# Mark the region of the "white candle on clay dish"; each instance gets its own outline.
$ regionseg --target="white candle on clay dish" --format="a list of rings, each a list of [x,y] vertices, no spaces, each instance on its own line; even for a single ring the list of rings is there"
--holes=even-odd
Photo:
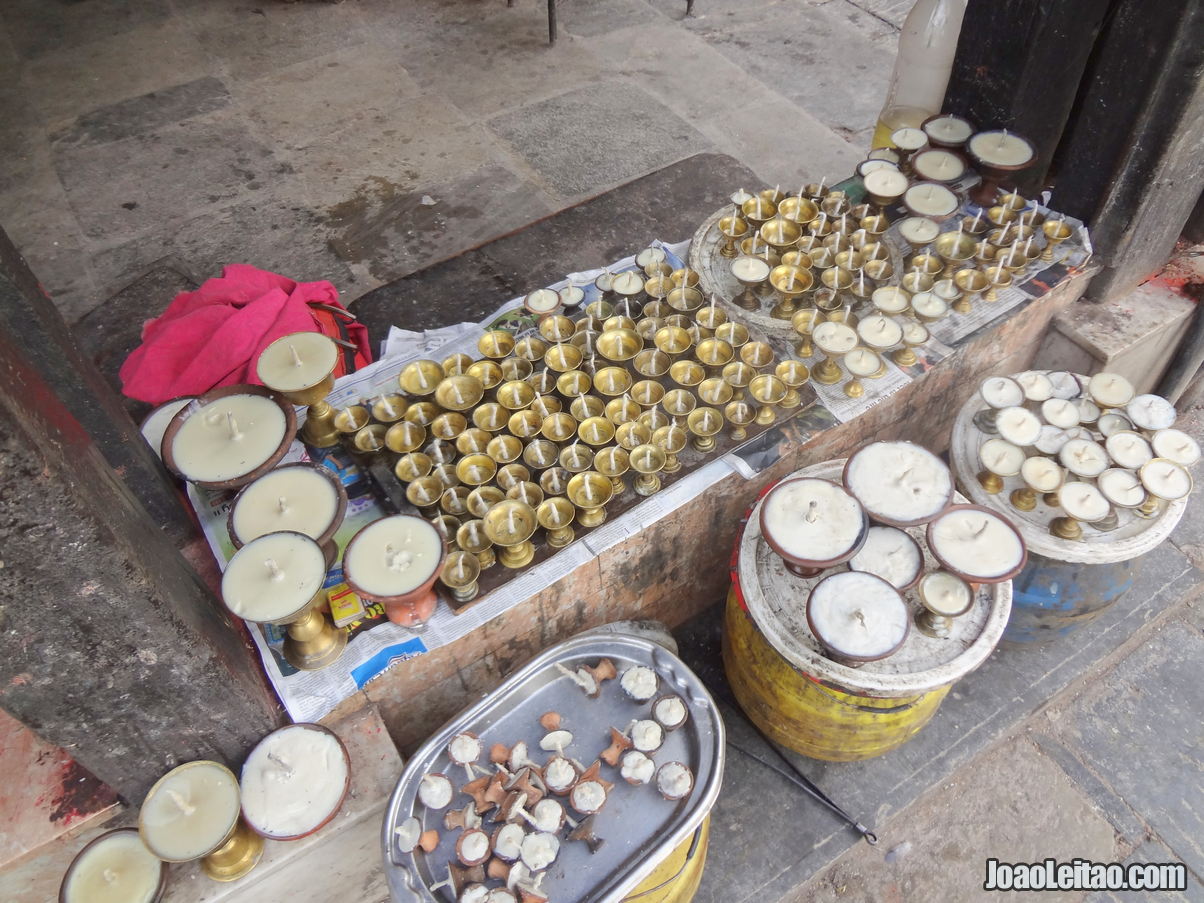
[[[1111,511],[1108,501],[1096,486],[1080,482],[1071,482],[1064,485],[1059,492],[1059,503],[1070,517],[1085,523],[1093,523],[1105,519]]]
[[[581,286],[570,284],[559,291],[559,296],[561,304],[567,308],[573,308],[581,304],[585,296],[584,290]]]
[[[920,582],[918,589],[926,608],[946,617],[956,617],[965,613],[973,604],[973,593],[971,587],[959,577],[946,571],[934,571],[924,576]]]
[[[935,320],[944,316],[948,311],[948,304],[946,300],[931,292],[921,292],[912,296],[910,303],[912,309],[916,315],[929,320]]]
[[[142,422],[140,428],[141,434],[157,456],[162,457],[162,440],[168,424],[180,410],[195,399],[189,396],[166,402],[155,408]]]
[[[937,117],[925,122],[922,127],[924,132],[935,142],[948,146],[957,146],[965,143],[972,136],[973,128],[968,121],[960,117],[951,114]]]
[[[375,597],[388,598],[406,595],[427,583],[439,567],[443,552],[443,541],[433,525],[421,518],[405,515],[397,515],[380,519],[362,529],[349,544],[344,555],[344,572],[355,587]]]
[[[1068,429],[1080,425],[1080,413],[1078,405],[1073,401],[1057,397],[1053,397],[1042,403],[1041,410],[1042,416],[1049,425],[1062,429]]]
[[[1136,475],[1129,470],[1120,468],[1110,468],[1099,475],[1097,479],[1097,485],[1104,497],[1114,505],[1125,508],[1134,508],[1139,506],[1145,501],[1146,492],[1140,480]]]
[[[1105,440],[1104,446],[1109,455],[1119,467],[1136,470],[1154,457],[1150,444],[1141,436],[1134,432],[1122,431],[1114,433]]]
[[[884,580],[869,573],[843,572],[826,577],[813,588],[807,602],[807,617],[809,625],[816,638],[825,648],[838,656],[856,661],[869,661],[883,658],[897,650],[905,641],[909,626],[908,610],[897,590]]]
[[[171,452],[175,467],[187,479],[194,482],[213,483],[229,481],[242,477],[260,467],[278,451],[286,435],[287,423],[284,412],[274,400],[259,395],[237,394],[215,399],[189,415],[171,440]]]
[[[1017,406],[1001,409],[996,416],[995,422],[999,435],[1012,444],[1023,448],[1034,444],[1040,436],[1042,424],[1037,416],[1025,408]]]
[[[925,146],[928,140],[928,136],[922,129],[914,127],[903,127],[891,133],[891,142],[897,148],[905,152],[913,152]]]
[[[241,769],[242,812],[247,822],[256,832],[273,839],[284,840],[295,839],[312,833],[332,818],[342,804],[349,782],[349,761],[344,747],[331,732],[311,725],[294,724],[267,735],[252,751]]]
[[[731,271],[737,279],[746,282],[762,281],[768,278],[770,267],[767,261],[761,257],[741,256],[731,262]]]
[[[867,193],[879,198],[898,198],[908,189],[909,179],[895,167],[888,166],[868,172],[863,179],[865,187]]]
[[[596,288],[601,292],[606,293],[612,290],[614,276],[609,271],[605,271],[596,278],[594,283]]]
[[[645,268],[652,264],[663,263],[666,259],[666,253],[663,249],[654,247],[649,247],[642,250],[636,257],[635,263],[641,268]]]
[[[920,182],[908,188],[903,197],[903,203],[909,212],[935,219],[945,218],[954,213],[959,205],[957,197],[948,187],[931,182]]]
[[[863,177],[876,170],[886,168],[898,170],[898,165],[893,162],[881,159],[866,159],[857,165],[857,173]]]
[[[1015,476],[1019,473],[1025,459],[1023,450],[1010,442],[999,438],[992,438],[983,443],[979,450],[979,459],[988,471],[1004,477]]]
[[[866,518],[861,506],[844,488],[830,481],[814,478],[799,478],[781,483],[764,498],[760,518],[762,534],[777,553],[790,560],[824,562],[839,560],[851,553],[862,540],[866,529]]]
[[[871,296],[872,305],[881,313],[886,314],[898,314],[903,312],[908,308],[911,298],[907,291],[897,286],[885,286],[875,289]]]
[[[317,332],[299,332],[275,340],[261,353],[256,363],[256,375],[264,385],[281,392],[296,392],[314,387],[331,374],[338,361],[338,347],[329,337]]]
[[[900,325],[893,320],[879,314],[867,317],[858,323],[856,329],[862,340],[867,345],[877,348],[890,348],[903,340],[903,331]]]
[[[927,533],[928,548],[943,566],[975,582],[1000,582],[1017,572],[1025,560],[1025,547],[1018,533],[1006,520],[989,510],[972,506],[962,506],[949,509],[930,523]]]
[[[827,354],[833,356],[847,353],[856,347],[858,340],[857,333],[845,323],[826,321],[814,327],[812,333],[812,337],[814,344]]]
[[[1173,405],[1163,397],[1152,394],[1143,394],[1132,399],[1126,406],[1126,412],[1132,423],[1140,428],[1153,431],[1172,427],[1176,419],[1177,413]]]
[[[219,763],[208,761],[198,761],[182,765],[163,776],[149,791],[139,812],[139,829],[143,841],[151,852],[160,859],[171,862],[191,861],[206,856],[222,844],[237,822],[240,811],[240,796],[238,783],[233,773]]]
[[[1097,424],[1097,428],[1103,437],[1107,438],[1115,433],[1123,431],[1131,431],[1133,426],[1129,419],[1123,415],[1111,412],[1101,415]]]
[[[149,852],[135,829],[119,829],[105,834],[88,844],[74,859],[65,876],[61,891],[61,903],[151,903],[156,897],[161,883],[164,866],[161,860]]]
[[[271,533],[250,541],[235,553],[222,576],[221,592],[224,603],[235,614],[244,619],[262,623],[278,622],[302,610],[323,587],[327,573],[325,554],[313,539],[298,533]]]
[[[1035,155],[1032,145],[1021,137],[1009,134],[1005,130],[980,132],[969,139],[967,149],[970,154],[986,166],[1007,167],[1021,167],[1031,162]]]
[[[940,458],[920,446],[907,442],[876,442],[863,447],[851,456],[845,466],[844,479],[846,486],[872,517],[896,526],[916,525],[927,521],[948,506],[953,492],[953,478],[948,468]]]
[[[873,378],[882,369],[883,363],[881,358],[871,350],[864,348],[857,348],[843,356],[843,360],[845,367],[852,376],[860,378]]]
[[[911,163],[913,170],[917,176],[922,179],[940,183],[953,182],[960,178],[965,173],[965,165],[957,155],[945,150],[931,149],[917,154],[912,158]]]
[[[916,246],[929,244],[937,238],[940,232],[940,227],[934,222],[926,217],[910,216],[901,220],[898,225],[900,236],[908,242]]]
[[[1016,381],[1008,377],[993,377],[984,381],[980,388],[980,394],[985,402],[992,408],[1000,409],[1020,406],[1024,400],[1023,390]]]
[[[1147,491],[1161,499],[1169,501],[1180,499],[1188,495],[1192,487],[1192,478],[1185,468],[1167,459],[1155,458],[1140,468],[1139,476]]]
[[[612,283],[612,290],[619,294],[629,296],[633,296],[638,294],[643,290],[644,282],[640,275],[633,271],[627,271],[614,276]]]
[[[550,289],[542,288],[529,293],[524,300],[524,306],[530,311],[536,313],[548,313],[560,306],[560,296]]]
[[[1042,402],[1052,397],[1053,393],[1053,385],[1045,374],[1033,371],[1028,371],[1014,376],[1016,381],[1023,389],[1026,400],[1036,402]]]
[[[1056,491],[1063,482],[1063,471],[1052,459],[1041,456],[1033,456],[1024,460],[1020,471],[1021,477],[1029,487],[1038,492],[1046,493]]]
[[[1158,430],[1151,439],[1151,444],[1155,454],[1159,457],[1167,459],[1182,466],[1190,466],[1198,461],[1201,455],[1200,445],[1187,433],[1177,429],[1166,428]]]
[[[267,534],[283,531],[299,532],[317,540],[331,525],[338,511],[339,496],[331,480],[317,469],[322,465],[301,464],[286,466],[273,470],[246,486],[235,501],[231,517],[233,531],[238,540],[244,543]]]
[[[1088,478],[1096,477],[1110,465],[1108,454],[1102,446],[1090,439],[1070,439],[1059,452],[1059,460],[1066,469],[1075,475]]]
[[[865,544],[859,552],[850,559],[848,563],[851,570],[870,573],[885,580],[898,590],[910,588],[919,576],[923,566],[923,557],[917,542],[903,530],[886,526],[873,526],[869,530]]]
[[[1088,391],[1092,399],[1099,405],[1105,407],[1122,407],[1128,404],[1134,397],[1134,389],[1131,383],[1122,376],[1112,373],[1103,372],[1093,375],[1090,379],[1088,385]]]
[[[1053,398],[1070,399],[1075,398],[1080,394],[1082,387],[1078,377],[1066,371],[1049,372],[1048,377],[1053,388]]]

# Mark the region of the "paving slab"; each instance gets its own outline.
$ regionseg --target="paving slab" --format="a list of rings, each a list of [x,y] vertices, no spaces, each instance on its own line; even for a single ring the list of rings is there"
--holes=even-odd
[[[665,21],[659,12],[645,0],[561,0],[557,4],[558,23],[562,32],[572,36],[593,37],[632,26],[649,27]],[[684,0],[680,0],[679,7],[684,12],[685,5]]]
[[[141,0],[135,3],[124,0],[93,0],[83,3],[66,0],[7,0],[2,15],[16,49],[26,58],[33,58],[56,50],[78,46],[100,38],[121,34],[141,25],[164,21],[171,14],[166,0]]]
[[[1193,903],[1204,900],[1204,884],[1197,875],[1187,871],[1187,889],[1182,895],[1159,892],[1136,891],[1094,892],[1088,895],[1084,903],[1165,903],[1165,901],[1178,899]],[[1151,839],[1146,841],[1136,848],[1122,861],[1126,864],[1143,863],[1164,863],[1177,861],[1170,849],[1156,840]]]
[[[95,145],[126,138],[189,118],[218,110],[228,105],[230,97],[223,82],[218,78],[208,76],[185,83],[175,85],[112,104],[80,115],[69,125],[51,135],[51,140],[60,147]]]

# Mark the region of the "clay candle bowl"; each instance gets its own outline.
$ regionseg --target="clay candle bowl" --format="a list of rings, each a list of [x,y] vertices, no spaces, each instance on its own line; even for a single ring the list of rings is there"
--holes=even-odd
[[[761,533],[767,543],[783,560],[787,569],[801,578],[815,576],[824,570],[849,560],[860,550],[868,534],[869,520],[858,501],[842,487],[830,481],[814,478],[796,478],[782,481],[767,494],[761,504],[759,519]]]
[[[928,522],[950,504],[954,491],[953,478],[948,468],[941,459],[924,448],[909,442],[874,442],[858,450],[846,462],[843,474],[843,483],[876,521],[894,527],[907,528]]]
[[[282,842],[299,840],[318,831],[335,817],[341,808],[350,788],[351,778],[350,760],[345,746],[333,732],[317,724],[295,723],[270,733],[259,742],[247,757],[241,769],[240,782],[242,817],[251,830],[264,838]]]
[[[329,468],[306,462],[296,462],[279,467],[243,488],[233,503],[227,521],[228,533],[236,549],[261,536],[280,531],[291,531],[301,533],[317,541],[325,554],[328,568],[333,565],[338,550],[333,538],[344,519],[348,502],[347,494],[341,480]]]
[[[910,624],[907,607],[899,592],[886,581],[870,573],[851,571],[832,575],[820,581],[811,591],[807,600],[806,613],[809,628],[830,659],[849,667],[858,667],[864,663],[884,659],[898,650],[906,640]]]
[[[1014,526],[991,510],[977,506],[960,504],[950,506],[929,523],[926,532],[926,543],[931,553],[944,569],[971,583],[999,583],[1010,579],[1022,570],[1027,560],[1027,551],[1022,538]]]

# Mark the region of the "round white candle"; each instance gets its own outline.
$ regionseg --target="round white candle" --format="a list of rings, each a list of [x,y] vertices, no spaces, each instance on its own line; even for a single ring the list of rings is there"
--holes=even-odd
[[[437,531],[429,522],[414,516],[398,515],[380,519],[360,531],[349,545],[344,556],[344,572],[356,587],[374,596],[387,598],[405,595],[425,584],[438,569],[443,550],[443,542]]]
[[[1134,425],[1147,430],[1158,430],[1170,428],[1174,424],[1177,414],[1173,405],[1163,397],[1152,394],[1143,394],[1132,399],[1126,406],[1126,413]]]
[[[923,124],[922,128],[931,139],[946,145],[960,145],[969,139],[973,130],[969,122],[962,118],[954,115],[944,115],[932,119]]]
[[[1018,474],[1025,459],[1023,450],[1010,442],[999,438],[992,438],[983,443],[979,450],[979,459],[989,472],[1006,477]]]
[[[1109,502],[1120,507],[1131,508],[1140,506],[1146,498],[1146,492],[1137,476],[1127,469],[1111,468],[1098,475],[1097,485],[1101,492]]]
[[[866,348],[856,348],[843,356],[843,360],[845,367],[852,376],[863,378],[871,378],[882,369],[882,360],[878,355]]]
[[[965,171],[965,165],[958,156],[945,150],[931,149],[917,154],[912,158],[911,165],[917,176],[923,179],[938,182],[950,182],[959,179]]]
[[[1121,407],[1126,405],[1134,398],[1134,390],[1132,384],[1122,376],[1112,373],[1103,372],[1093,375],[1090,379],[1088,385],[1088,391],[1092,399],[1098,404],[1105,407]]]
[[[556,309],[560,304],[560,298],[557,293],[549,289],[544,288],[535,290],[527,295],[524,301],[524,306],[530,311],[537,313],[545,313]]]
[[[1023,448],[1034,444],[1040,436],[1042,424],[1037,416],[1025,408],[1017,406],[1001,409],[996,416],[995,422],[998,433],[1004,439],[1016,446]]]
[[[237,780],[229,770],[215,762],[199,761],[182,765],[163,776],[150,790],[141,807],[139,821],[141,837],[149,850],[160,859],[171,862],[191,861],[209,854],[221,844],[237,822],[240,811],[240,795]]]
[[[918,589],[926,608],[946,617],[956,617],[966,612],[972,603],[972,591],[970,586],[959,577],[946,571],[934,571],[924,576],[919,585]]]
[[[1057,454],[1070,439],[1075,437],[1072,430],[1066,430],[1048,424],[1042,426],[1040,434],[1034,445],[1036,449],[1044,454]]]
[[[826,321],[813,328],[812,335],[813,342],[825,353],[831,355],[845,354],[853,349],[857,345],[858,339],[857,334],[850,326],[839,322]]]
[[[910,303],[911,297],[905,290],[897,286],[885,286],[875,289],[871,296],[872,304],[880,313],[893,314],[901,313],[906,310]]]
[[[949,311],[948,301],[931,292],[921,292],[912,296],[910,303],[912,310],[919,316],[933,320],[941,318]]]
[[[922,129],[914,127],[904,127],[894,131],[891,135],[891,141],[894,146],[903,151],[915,151],[925,146],[929,137]]]
[[[738,280],[749,282],[763,281],[769,277],[770,267],[767,261],[761,257],[742,256],[731,262],[731,271]]]
[[[567,308],[572,308],[577,306],[584,300],[585,294],[584,289],[580,286],[571,284],[559,290],[559,296],[561,304]]]
[[[261,834],[275,838],[290,839],[309,834],[327,821],[341,804],[348,782],[349,764],[345,750],[331,733],[303,725],[291,725],[269,734],[252,750],[241,770],[242,811],[248,823]]]
[[[818,641],[826,648],[839,655],[853,659],[872,660],[886,656],[899,647],[906,637],[909,625],[908,610],[897,590],[884,580],[872,574],[859,572],[845,572],[832,575],[819,582],[812,591],[807,602],[807,620]]]
[[[985,165],[1003,167],[1021,167],[1031,162],[1035,154],[1032,146],[1025,139],[1009,134],[1005,131],[986,131],[974,135],[969,140],[967,148],[971,154]]]
[[[1099,489],[1092,485],[1080,482],[1071,482],[1064,485],[1059,492],[1059,503],[1069,516],[1085,523],[1092,523],[1106,518],[1111,510],[1109,503]]]
[[[1096,476],[1109,466],[1108,454],[1099,444],[1090,439],[1074,438],[1065,443],[1059,453],[1059,459],[1062,465],[1075,475],[1091,478]]]
[[[163,404],[153,410],[140,426],[140,432],[157,456],[162,457],[162,440],[168,424],[181,409],[194,400],[193,397],[184,397]]]
[[[148,850],[136,831],[121,829],[104,834],[86,847],[72,863],[62,888],[63,903],[149,903],[154,900],[162,877],[163,863]]]
[[[1048,424],[1061,429],[1067,429],[1077,426],[1080,422],[1080,415],[1079,406],[1073,401],[1057,397],[1049,399],[1042,403],[1041,410],[1042,416]]]
[[[785,481],[773,489],[762,502],[761,525],[763,534],[780,553],[791,559],[822,562],[838,559],[850,552],[861,537],[865,526],[865,516],[860,504],[841,487],[827,480],[804,478]]]
[[[190,415],[176,433],[171,442],[171,451],[176,468],[188,479],[195,482],[222,482],[242,477],[264,464],[279,449],[287,430],[285,414],[274,400],[258,395],[236,394],[215,399]]]
[[[1063,482],[1063,473],[1060,467],[1051,459],[1040,456],[1034,456],[1025,459],[1021,467],[1020,474],[1025,483],[1033,490],[1044,493],[1055,491]]]
[[[1015,381],[1022,387],[1027,400],[1035,402],[1042,402],[1052,397],[1053,393],[1053,385],[1045,374],[1033,371],[1028,371],[1014,376]]]
[[[946,567],[973,580],[996,580],[1016,570],[1024,559],[1024,546],[1017,533],[1004,519],[990,511],[978,508],[954,508],[941,515],[930,524],[927,536],[929,548]]]
[[[1155,456],[1150,445],[1140,434],[1129,431],[1117,432],[1106,438],[1104,445],[1106,450],[1114,462],[1121,467],[1136,470]]]
[[[611,291],[614,277],[609,271],[605,271],[596,278],[594,283],[596,288],[601,292],[605,293]]]
[[[930,334],[928,329],[922,324],[915,320],[907,319],[902,323],[903,334],[902,338],[907,345],[916,346],[923,344],[929,339]]]
[[[864,318],[856,325],[857,332],[865,344],[877,348],[889,348],[901,342],[903,338],[903,329],[897,322],[879,314]]]
[[[863,178],[864,185],[867,193],[879,198],[896,198],[904,194],[908,187],[910,181],[896,168],[888,166],[868,172]]]
[[[636,257],[636,263],[638,267],[645,268],[652,264],[663,263],[666,259],[666,253],[663,249],[654,247],[649,247],[642,250]]]
[[[901,529],[885,526],[874,526],[869,529],[865,545],[848,563],[851,570],[871,573],[885,580],[897,589],[904,589],[915,581],[923,565],[923,556],[916,541]]]
[[[338,361],[338,348],[331,338],[317,332],[299,332],[275,340],[261,353],[256,363],[256,373],[260,382],[273,389],[282,392],[296,392],[315,386],[332,373]]]
[[[313,539],[298,533],[272,533],[250,541],[234,554],[222,576],[221,589],[223,601],[233,613],[247,620],[264,623],[274,622],[297,613],[322,589],[327,573],[325,554]]]
[[[1139,473],[1142,483],[1149,492],[1161,499],[1170,501],[1185,497],[1191,491],[1192,481],[1189,473],[1180,465],[1166,459],[1156,458],[1142,466]]]
[[[1106,438],[1117,432],[1132,430],[1133,425],[1128,418],[1120,414],[1109,412],[1100,416],[1097,424],[1097,428],[1102,435]]]
[[[1076,397],[1080,394],[1082,387],[1080,381],[1074,374],[1064,371],[1049,372],[1048,377],[1053,388],[1053,397],[1061,399],[1071,399]]]
[[[1081,398],[1076,401],[1079,417],[1080,424],[1091,424],[1097,422],[1101,414],[1101,410],[1094,402],[1087,398]]]
[[[913,213],[928,217],[946,217],[958,209],[958,197],[948,188],[940,184],[929,182],[920,182],[909,187],[903,197],[904,205]]]
[[[958,299],[961,295],[961,291],[954,280],[946,278],[947,279],[939,279],[934,283],[932,291],[943,300],[947,302],[952,302]]]
[[[882,159],[867,159],[858,164],[857,169],[858,174],[863,177],[876,170],[886,168],[898,170],[898,165],[894,162]]]
[[[1200,447],[1196,440],[1181,430],[1168,428],[1158,430],[1151,439],[1152,448],[1158,457],[1164,458],[1183,466],[1190,466],[1198,461],[1201,455]]]
[[[1009,377],[991,377],[983,382],[980,388],[980,394],[985,402],[994,409],[1000,409],[1020,406],[1024,400],[1023,390],[1017,382]]]
[[[612,282],[612,290],[621,295],[633,296],[638,294],[643,290],[644,282],[640,275],[633,271],[627,271],[614,276]]]
[[[947,506],[953,490],[953,478],[948,468],[940,458],[920,446],[907,442],[873,442],[856,452],[846,465],[845,484],[872,517],[896,524],[918,524],[934,516]]]
[[[910,216],[900,221],[898,225],[899,233],[903,239],[914,245],[922,245],[930,243],[936,239],[940,232],[940,227],[934,222],[928,218],[916,216]]]
[[[755,196],[742,188],[738,189],[730,195],[730,199],[733,204],[737,206],[742,206],[746,201],[750,200]]]
[[[331,481],[311,465],[278,467],[244,488],[235,501],[231,519],[233,530],[239,541],[244,543],[266,534],[283,531],[298,532],[317,539],[330,527],[338,508],[338,495]]]

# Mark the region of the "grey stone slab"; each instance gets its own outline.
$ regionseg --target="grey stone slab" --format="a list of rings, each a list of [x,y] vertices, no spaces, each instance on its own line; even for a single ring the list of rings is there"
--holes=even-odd
[[[1193,503],[1188,504],[1182,518],[1169,539],[1198,567],[1204,568],[1204,506]],[[1180,410],[1175,426],[1198,438],[1204,435],[1204,407],[1188,407]],[[1204,478],[1204,459],[1194,465],[1191,469],[1196,485],[1200,485]]]
[[[97,39],[123,33],[141,25],[165,20],[170,15],[166,0],[90,0],[83,2],[68,0],[7,0],[1,13],[13,44],[24,57],[30,58],[64,48],[75,47]]]
[[[1065,713],[1062,734],[1066,743],[1097,772],[1104,775],[1126,802],[1140,813],[1172,851],[1197,874],[1204,873],[1204,769],[1200,755],[1204,744],[1204,689],[1200,681],[1200,662],[1204,660],[1204,638],[1200,631],[1172,622],[1116,667],[1105,684],[1094,688]]]
[[[840,2],[847,2],[874,16],[883,20],[893,26],[895,30],[901,29],[908,13],[909,13],[915,4],[910,0],[840,0]]]
[[[1186,903],[1199,903],[1204,900],[1204,882],[1189,870],[1186,876],[1186,890],[1181,894],[1169,894],[1165,892],[1137,891],[1093,892],[1085,899],[1084,903],[1162,903],[1169,900],[1182,900]],[[1124,864],[1174,863],[1178,861],[1170,849],[1155,839],[1145,841],[1124,859]]]
[[[693,16],[694,20],[743,18],[773,14],[780,7],[798,2],[800,0],[696,0]],[[680,21],[690,21],[685,18],[686,0],[648,0],[652,5],[673,20]],[[813,3],[817,0],[804,0]]]
[[[632,26],[646,26],[664,22],[664,18],[645,0],[559,0],[557,7],[559,24],[562,31],[573,36],[592,37]]]
[[[113,104],[81,115],[69,126],[51,135],[51,140],[61,146],[82,146],[100,144],[123,139],[189,118],[221,109],[229,104],[230,96],[221,80],[210,75],[187,83],[176,85]]]
[[[579,89],[490,119],[489,128],[510,143],[555,194],[569,198],[597,192],[708,148],[709,142],[692,127],[635,86],[616,80],[589,89]]]

